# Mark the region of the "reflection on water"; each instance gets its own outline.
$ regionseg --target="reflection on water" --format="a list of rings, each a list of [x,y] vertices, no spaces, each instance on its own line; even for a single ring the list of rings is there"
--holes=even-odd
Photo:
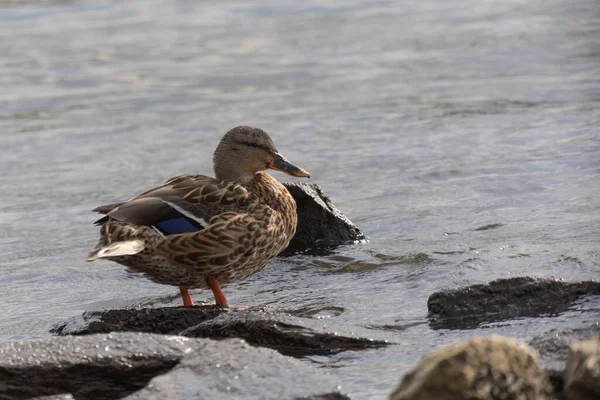
[[[0,3],[0,73],[3,89],[0,98],[0,339],[14,340],[48,336],[48,329],[61,319],[99,308],[178,305],[177,289],[127,275],[121,266],[104,261],[92,266],[83,261],[96,236],[94,206],[126,199],[179,173],[211,173],[211,154],[221,135],[237,124],[257,125],[271,133],[282,152],[311,171],[312,181],[320,185],[338,207],[370,237],[370,242],[277,259],[269,268],[248,280],[224,287],[230,302],[393,332],[401,346],[313,359],[338,376],[355,399],[385,398],[405,370],[433,347],[480,334],[498,333],[525,339],[562,326],[578,327],[598,305],[597,297],[552,317],[525,318],[474,330],[431,330],[427,323],[427,298],[434,291],[520,275],[586,280],[600,277],[600,174],[598,127],[600,123],[600,54],[594,50],[597,17],[595,1],[534,0],[517,4],[511,1],[305,2],[164,2],[91,0],[51,2],[25,1]],[[213,301],[210,292],[194,290],[195,301]]]
[[[306,306],[299,309],[289,311],[290,314],[295,315],[301,317],[308,317],[312,318],[319,319],[334,317],[338,316],[344,312],[344,307],[328,306],[320,307],[316,305],[312,306]]]
[[[310,261],[313,265],[328,269],[333,273],[354,273],[375,270],[389,266],[407,264],[429,264],[434,261],[430,256],[424,253],[411,254],[403,256],[389,256],[378,253],[372,256],[372,261],[361,261],[342,256],[336,256],[315,258]]]

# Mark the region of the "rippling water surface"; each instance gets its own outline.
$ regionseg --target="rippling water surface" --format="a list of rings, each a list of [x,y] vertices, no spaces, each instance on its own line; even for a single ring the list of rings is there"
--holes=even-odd
[[[342,247],[326,256],[301,255],[277,260],[259,275],[225,288],[230,303],[256,305],[373,329],[400,327],[393,335],[400,346],[310,359],[342,378],[344,389],[357,399],[384,398],[408,368],[434,346],[481,334],[499,333],[525,339],[557,327],[575,327],[597,321],[600,299],[591,297],[570,311],[553,317],[517,320],[468,331],[430,330],[426,318],[426,299],[434,291],[513,276],[559,277],[568,280],[598,279],[600,271],[600,13],[594,0],[475,1],[275,2],[277,1],[92,1],[4,2],[0,4],[0,287],[0,339],[13,340],[46,337],[52,324],[87,310],[144,304],[177,305],[176,289],[127,275],[121,266],[107,262],[83,262],[97,235],[92,207],[127,198],[178,173],[211,173],[211,154],[222,134],[239,123],[260,126],[272,134],[282,153],[307,170],[341,210],[372,238],[369,244]],[[213,301],[209,292],[196,291],[195,299]]]

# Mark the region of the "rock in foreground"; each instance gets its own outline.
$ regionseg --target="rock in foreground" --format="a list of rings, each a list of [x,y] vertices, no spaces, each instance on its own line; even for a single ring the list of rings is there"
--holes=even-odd
[[[342,326],[324,326],[322,321],[254,310],[225,310],[208,307],[200,307],[188,308],[178,307],[174,308],[116,310],[109,310],[85,313],[82,318],[72,319],[53,330],[60,335],[82,335],[96,333],[127,331],[166,334],[175,334],[183,336],[219,339],[237,337],[242,338],[252,345],[274,349],[286,355],[298,356],[331,354],[347,350],[358,350],[384,346],[388,344],[381,336],[374,341],[373,335],[382,336],[376,332],[356,327],[349,328]]]
[[[547,368],[562,371],[566,362],[570,344],[577,341],[582,341],[596,337],[600,337],[600,324],[596,323],[589,326],[572,329],[553,329],[537,336],[530,340],[529,343],[539,354],[542,361]]]
[[[137,333],[115,333],[80,337],[64,337],[33,341],[5,343],[0,346],[0,399],[26,399],[63,394],[69,393],[76,399],[119,399],[208,398],[251,399],[273,398],[282,399],[294,399],[306,397],[341,399],[347,398],[337,390],[338,384],[332,378],[293,359],[287,358],[270,349],[256,349],[237,339],[219,341]]]
[[[335,207],[329,198],[318,185],[306,183],[283,183],[297,203],[298,215],[298,221],[296,233],[285,253],[290,253],[294,251],[354,243],[365,240],[366,236],[346,217]]]
[[[507,279],[499,279],[486,284],[474,285],[463,288],[433,293],[428,300],[428,305],[430,325],[433,329],[465,329],[476,328],[482,323],[498,321],[520,317],[534,317],[542,315],[556,314],[567,310],[573,302],[583,296],[600,294],[600,282],[595,281],[573,282],[566,282],[557,280],[526,277],[519,277]]]
[[[127,397],[127,400],[196,399],[294,399],[316,398],[324,400],[349,399],[338,391],[331,378],[326,375],[317,378],[316,372],[299,361],[282,356],[271,350],[254,348],[239,339],[220,342],[228,344],[227,353],[217,346],[205,348],[186,357],[172,370],[151,380],[147,387]]]
[[[525,344],[504,337],[493,336],[472,339],[447,348],[443,348],[425,357],[415,369],[404,377],[398,388],[390,396],[390,400],[427,400],[431,399],[448,400],[461,400],[468,399],[477,400],[508,399],[539,400],[552,399],[552,389],[534,352]]]
[[[568,400],[585,400],[600,399],[600,338],[597,337],[586,341],[575,342],[570,345],[565,372],[564,391]]]
[[[170,339],[158,336],[133,334],[120,334],[67,338],[55,338],[44,340],[5,343],[0,345],[0,383],[0,399],[25,399],[37,396],[65,393],[71,393],[77,398],[119,398],[143,387],[151,378],[172,368],[187,352],[204,346],[209,342],[184,338]]]

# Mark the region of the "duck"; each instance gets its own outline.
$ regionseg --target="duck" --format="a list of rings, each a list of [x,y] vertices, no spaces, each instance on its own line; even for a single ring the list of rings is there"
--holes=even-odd
[[[103,205],[92,210],[105,215],[95,223],[101,226],[99,243],[91,250],[86,260],[90,262],[100,259],[116,262],[126,267],[127,272],[141,274],[155,283],[179,287],[184,307],[195,306],[189,289],[212,289],[216,307],[228,308],[229,304],[221,289],[221,285],[245,279],[265,268],[273,258],[286,248],[296,232],[297,214],[295,200],[280,182],[264,171],[269,169],[282,172],[295,177],[310,178],[310,173],[291,163],[278,151],[272,138],[262,129],[248,126],[237,126],[223,136],[213,154],[214,177],[197,174],[179,175],[124,202]]]

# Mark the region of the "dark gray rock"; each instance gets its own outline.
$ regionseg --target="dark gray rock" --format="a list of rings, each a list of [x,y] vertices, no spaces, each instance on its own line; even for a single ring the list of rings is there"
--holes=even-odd
[[[336,246],[343,244],[349,244],[367,240],[366,236],[347,218],[335,207],[329,198],[318,185],[307,183],[283,183],[297,202],[298,216],[298,223],[296,233],[288,248],[283,254],[290,254],[295,251]]]
[[[0,399],[27,399],[35,397],[71,393],[75,399],[98,398],[120,398],[144,387],[151,378],[170,369],[189,351],[206,346],[207,340],[202,341],[194,339],[135,334],[111,334],[82,337],[70,337],[31,341],[4,343],[0,345],[0,383]]]
[[[322,321],[254,310],[226,310],[204,307],[186,308],[171,308],[118,310],[109,310],[85,313],[82,318],[74,318],[55,328],[54,332],[60,335],[82,335],[96,333],[124,331],[145,332],[217,339],[237,337],[245,339],[249,343],[256,346],[273,348],[286,355],[301,356],[319,354],[331,354],[351,349],[357,350],[384,346],[388,344],[382,334],[370,330],[352,327],[324,325]],[[371,338],[377,334],[377,340]]]
[[[195,399],[297,399],[303,398],[324,399],[349,399],[341,394],[332,378],[324,374],[317,374],[315,370],[296,360],[282,356],[272,350],[255,348],[238,339],[230,339],[219,343],[227,344],[227,353],[219,346],[209,346],[186,357],[172,370],[151,380],[147,387],[127,397],[126,400]]]
[[[80,317],[72,318],[58,325],[52,329],[52,333],[60,335],[85,335],[89,334],[128,331],[133,332],[142,332],[175,335],[186,329],[224,313],[232,312],[232,310],[201,306],[192,308],[176,307],[160,308],[126,309],[91,311],[86,312]]]
[[[434,329],[471,329],[485,323],[521,317],[532,317],[554,315],[567,310],[573,302],[583,296],[600,294],[600,282],[595,281],[573,282],[566,282],[558,280],[526,277],[519,277],[507,279],[499,279],[486,284],[475,285],[463,288],[438,292],[431,295],[428,300],[428,305],[430,326]]]
[[[0,345],[0,398],[13,400],[38,398],[59,399],[116,399],[125,397],[129,399],[196,398],[229,398],[260,399],[264,398],[295,399],[308,396],[319,398],[346,398],[339,391],[337,382],[330,377],[296,360],[284,357],[272,350],[254,348],[239,339],[217,341],[170,336],[135,333],[114,333],[79,337],[65,337],[23,342],[13,342]]]
[[[323,355],[336,353],[349,350],[359,350],[386,346],[390,343],[378,333],[355,327],[350,328],[336,325],[325,324],[321,321],[266,312],[252,313],[238,312],[223,314],[214,319],[208,320],[181,332],[181,336],[213,338],[239,337],[256,346],[272,348],[283,354],[298,357],[309,355]],[[373,334],[377,335],[378,339],[372,338]]]

